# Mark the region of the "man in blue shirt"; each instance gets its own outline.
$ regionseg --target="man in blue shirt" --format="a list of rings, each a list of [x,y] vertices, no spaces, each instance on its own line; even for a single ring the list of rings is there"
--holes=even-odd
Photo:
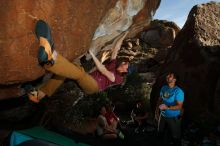
[[[158,132],[161,133],[159,134],[164,133],[164,129],[167,127],[171,133],[174,144],[174,145],[178,145],[180,144],[181,132],[181,118],[180,120],[181,112],[184,100],[184,93],[176,84],[176,79],[177,81],[175,74],[171,72],[166,76],[166,79],[167,85],[165,85],[161,88],[160,93],[160,101],[158,104],[158,113],[160,110],[160,117],[158,120]]]

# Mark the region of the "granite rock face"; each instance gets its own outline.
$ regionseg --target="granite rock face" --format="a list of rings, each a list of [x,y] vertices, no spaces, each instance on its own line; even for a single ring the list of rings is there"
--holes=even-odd
[[[148,26],[151,20],[151,19],[155,13],[157,8],[159,5],[158,1],[133,0],[122,1],[122,0],[117,2],[115,7],[111,9],[110,9],[101,22],[94,35],[93,40],[90,47],[93,51],[95,53],[99,52],[103,46],[105,46],[106,42],[110,41],[112,40],[122,32],[128,30],[129,30],[129,34],[131,34],[127,36],[130,37],[134,36],[141,31],[147,26]],[[110,49],[112,47],[110,46],[106,46]]]
[[[141,37],[143,41],[150,45],[151,47],[158,48],[169,48],[167,47],[172,46],[174,40],[177,34],[180,30],[180,28],[173,22],[171,22],[163,20],[154,20],[153,22],[152,20],[150,27],[148,29],[141,33]]]
[[[35,24],[37,19],[42,19],[48,22],[51,27],[55,44],[55,48],[58,52],[71,61],[79,57],[87,52],[91,47],[95,53],[98,53],[105,43],[112,40],[122,32],[128,29],[131,30],[131,35],[139,32],[148,24],[159,5],[160,0],[153,1],[153,0],[104,0],[90,1],[68,0],[58,1],[29,0],[20,1],[14,0],[10,1],[4,0],[0,2],[0,22],[1,26],[0,35],[0,48],[1,52],[0,57],[0,95],[1,99],[8,98],[14,96],[19,96],[18,89],[19,84],[28,81],[36,80],[46,72],[39,66],[37,61],[38,41],[35,36],[34,31]]]
[[[165,65],[161,69],[160,74],[154,87],[151,96],[152,106],[155,107],[156,102],[159,95],[159,91],[164,82],[165,75],[168,71],[172,71],[176,72],[179,77],[179,86],[184,90],[185,94],[185,101],[184,105],[187,115],[193,117],[205,112],[216,113],[216,114],[220,112],[219,103],[220,105],[220,96],[219,92],[220,86],[220,40],[220,13],[219,15],[220,7],[220,3],[214,2],[210,2],[210,3],[199,5],[194,6],[190,12],[187,20],[184,26],[177,36],[171,49],[166,61]]]
[[[146,48],[151,48],[151,52],[155,52],[153,59],[154,60],[159,63],[161,64],[164,63],[164,62],[169,51],[173,44],[176,37],[180,30],[180,29],[174,22],[163,20],[153,20],[147,29],[142,32],[141,31],[140,39],[142,40],[143,48],[146,50],[150,50]]]
[[[116,1],[105,1],[87,2],[66,0],[64,1],[19,1],[13,0],[15,1],[1,1],[1,13],[0,15],[2,28],[0,32],[1,39],[0,43],[1,53],[0,84],[4,85],[28,81],[35,79],[44,74],[44,72],[38,64],[36,58],[38,47],[38,42],[35,36],[34,31],[35,23],[37,19],[42,19],[48,22],[51,27],[53,36],[55,43],[55,49],[70,60],[72,60],[87,50],[91,41],[93,34],[101,19],[107,10],[114,6]]]

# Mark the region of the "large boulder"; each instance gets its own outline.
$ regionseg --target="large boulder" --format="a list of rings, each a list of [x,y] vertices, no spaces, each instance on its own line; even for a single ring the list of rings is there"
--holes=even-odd
[[[36,19],[42,19],[48,22],[51,27],[56,49],[62,54],[69,59],[72,60],[87,50],[91,41],[93,34],[102,18],[108,9],[114,7],[116,1],[79,2],[67,0],[61,2],[53,1],[31,1],[25,0],[27,1],[1,1],[1,15],[0,13],[2,27],[0,32],[1,36],[1,53],[0,84],[10,84],[33,80],[40,76],[45,72],[38,65],[36,57],[38,42],[34,34],[34,30]]]
[[[144,65],[148,66],[147,64],[155,62],[156,63],[163,64],[165,61],[167,55],[171,47],[172,46],[176,36],[179,33],[180,29],[174,22],[163,20],[156,20],[158,19],[151,21],[150,25],[142,32],[140,34],[140,38],[143,50],[147,50],[148,54],[153,54],[153,58],[152,56],[151,60],[147,60],[145,64],[144,62]]]
[[[141,38],[144,42],[148,44],[152,47],[157,48],[166,48],[170,46],[172,46],[174,40],[177,34],[180,30],[180,28],[173,22],[168,21],[164,20],[153,20],[150,25],[145,31],[141,33]]]
[[[219,13],[220,9],[220,3],[216,2],[210,2],[210,3],[198,5],[194,6],[190,12],[187,20],[184,26],[177,36],[171,49],[168,57],[165,64],[161,69],[160,74],[155,85],[154,85],[151,96],[151,102],[153,107],[155,108],[156,102],[159,95],[159,91],[161,87],[164,83],[165,75],[168,71],[175,71],[179,77],[179,84],[183,89],[185,93],[185,101],[184,105],[187,116],[194,117],[202,113],[209,112],[218,114],[219,118],[220,106],[219,108],[220,100],[220,34],[220,17]]]
[[[18,87],[20,83],[37,79],[45,73],[43,69],[38,65],[37,58],[38,42],[35,36],[34,31],[35,24],[37,19],[42,19],[48,22],[51,27],[55,45],[55,49],[65,57],[71,61],[82,55],[90,48],[92,48],[96,54],[105,43],[111,41],[122,32],[132,27],[130,35],[137,33],[143,29],[148,24],[159,5],[160,0],[151,0],[147,1],[143,0],[111,0],[83,1],[73,0],[53,1],[33,0],[13,1],[2,0],[0,3],[0,22],[1,26],[0,33],[0,48],[1,52],[0,57],[0,99],[3,99],[20,95]]]

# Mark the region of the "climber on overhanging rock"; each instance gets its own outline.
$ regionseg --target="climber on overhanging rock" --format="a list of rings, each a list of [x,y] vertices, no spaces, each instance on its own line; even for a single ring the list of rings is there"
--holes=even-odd
[[[78,65],[73,64],[58,53],[54,49],[54,45],[51,34],[50,29],[47,23],[42,20],[38,20],[36,24],[35,32],[40,44],[39,43],[38,60],[40,65],[45,69],[55,74],[55,76],[44,83],[37,89],[29,85],[24,87],[28,96],[30,100],[37,103],[46,96],[51,96],[60,85],[64,82],[65,78],[67,78],[75,80],[86,94],[92,94],[97,92],[102,91],[111,86],[116,85],[123,83],[124,77],[128,70],[129,62],[125,60],[120,62],[116,60],[117,54],[121,47],[122,43],[124,39],[128,33],[127,31],[118,37],[112,49],[111,60],[107,65],[103,65],[96,57],[91,50],[89,52],[93,59],[95,63],[97,69],[90,73],[86,73],[82,67]]]

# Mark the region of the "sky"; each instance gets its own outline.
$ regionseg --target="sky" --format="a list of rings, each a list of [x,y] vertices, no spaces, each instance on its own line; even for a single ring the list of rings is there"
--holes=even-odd
[[[159,7],[157,10],[155,16],[154,14],[154,19],[166,20],[175,22],[181,29],[183,25],[184,25],[188,15],[192,7],[195,5],[209,2],[211,0],[161,0],[161,2]],[[211,1],[220,2],[220,0],[213,0]]]

